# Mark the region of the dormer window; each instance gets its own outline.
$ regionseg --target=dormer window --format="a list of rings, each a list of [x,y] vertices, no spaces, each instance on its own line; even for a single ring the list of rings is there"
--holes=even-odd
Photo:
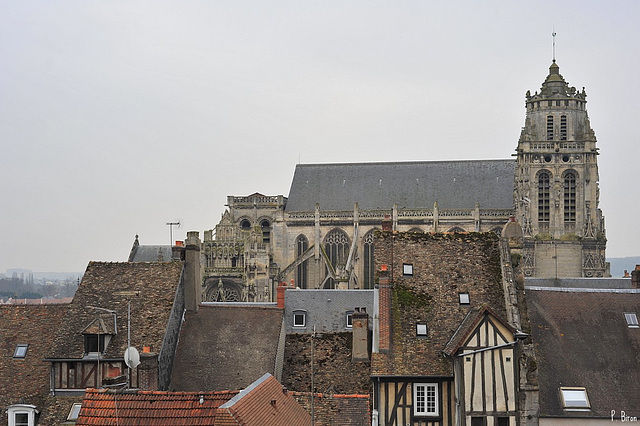
[[[306,325],[306,311],[301,310],[297,310],[293,312],[293,327],[305,327]]]
[[[29,344],[17,344],[14,353],[13,358],[25,358],[27,353],[28,348]]]
[[[85,334],[85,353],[104,353],[106,348],[106,338],[105,340],[106,335],[102,334],[101,335],[91,334]]]
[[[36,417],[38,413],[34,405],[24,404],[18,404],[10,406],[7,410],[8,422],[8,426],[34,426],[36,422]]]
[[[347,311],[346,314],[346,328],[347,328],[351,329],[353,326],[353,311]]]

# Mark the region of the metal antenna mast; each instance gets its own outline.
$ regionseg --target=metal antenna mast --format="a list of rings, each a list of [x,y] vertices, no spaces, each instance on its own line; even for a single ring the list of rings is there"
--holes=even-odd
[[[170,246],[173,246],[173,235],[172,237],[173,226],[181,227],[180,226],[180,221],[176,221],[178,222],[167,222],[166,225],[168,225],[170,228]]]
[[[554,27],[553,30],[552,34],[553,40],[553,45],[552,43],[553,49],[553,61],[555,64],[556,60],[555,42],[556,33]]]

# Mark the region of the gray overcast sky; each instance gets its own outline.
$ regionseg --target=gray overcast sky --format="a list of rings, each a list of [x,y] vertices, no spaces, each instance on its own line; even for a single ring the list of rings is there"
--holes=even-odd
[[[598,140],[602,210],[606,216],[610,257],[639,255],[640,176],[636,169],[640,128],[639,79],[640,1],[388,1],[104,1],[0,0],[0,174],[1,218],[0,272],[18,267],[41,271],[84,271],[89,260],[125,261],[137,233],[142,244],[169,244],[169,229],[164,223],[180,219],[184,226],[174,232],[174,239],[184,239],[186,231],[212,229],[219,220],[228,195],[246,195],[256,192],[287,195],[296,163],[511,158],[525,119],[524,92],[539,90],[552,59],[551,34],[555,25],[559,70],[570,84],[587,90],[589,115]]]

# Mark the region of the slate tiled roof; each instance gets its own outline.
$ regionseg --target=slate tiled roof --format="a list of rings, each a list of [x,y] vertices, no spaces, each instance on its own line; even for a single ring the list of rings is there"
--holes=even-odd
[[[324,164],[304,164],[296,166],[285,211],[313,211],[317,202],[322,210],[352,211],[355,203],[359,202],[359,208],[364,210],[379,209],[391,209],[395,203],[401,208],[426,208],[431,209],[437,200],[440,209],[473,209],[478,202],[481,208],[490,209],[511,209],[513,205],[513,190],[515,167],[515,160],[475,160],[463,161]]]
[[[266,425],[281,426],[306,426],[311,424],[310,416],[289,393],[285,392],[277,380],[269,374],[265,374],[242,391],[200,392],[158,392],[142,391],[135,393],[115,393],[110,391],[91,389],[86,391],[81,410],[76,425],[81,426],[92,426],[117,424],[123,426],[144,425],[149,426],[172,425],[202,425],[223,426],[227,425],[262,426]]]
[[[197,313],[187,312],[181,329],[172,376],[170,389],[183,391],[237,389],[245,388],[256,378],[268,373],[280,376],[276,369],[276,360],[283,324],[283,310],[272,306],[229,306],[213,304],[201,304]]]
[[[81,333],[99,319],[111,330],[114,324],[113,314],[89,307],[97,307],[116,311],[118,332],[112,339],[103,357],[121,359],[127,346],[127,317],[128,301],[131,300],[131,345],[139,348],[150,346],[152,351],[160,351],[167,324],[181,276],[182,266],[181,262],[153,263],[116,263],[90,262],[67,313],[65,320],[61,323],[51,350],[46,354],[47,358],[67,359],[71,358],[78,359],[84,357],[84,339]]]
[[[631,278],[601,278],[595,277],[593,278],[560,278],[556,279],[552,278],[525,278],[525,286],[530,287],[549,287],[572,288],[616,289],[628,289],[632,288]]]
[[[51,415],[49,407],[49,363],[42,361],[50,348],[55,335],[65,318],[68,306],[64,305],[0,305],[0,424],[7,424],[6,407],[19,402],[35,405],[42,412],[42,416],[46,417]],[[17,344],[29,344],[25,358],[12,358]],[[69,404],[65,411],[69,410]]]
[[[528,289],[526,291],[527,303],[538,366],[540,413],[541,417],[610,417],[612,408],[618,411],[615,418],[619,419],[621,409],[631,416],[640,416],[640,328],[628,328],[624,312],[634,312],[640,316],[640,290],[604,291],[586,290],[561,291],[550,289]],[[592,409],[584,411],[564,411],[559,395],[560,386],[571,387],[585,387]]]

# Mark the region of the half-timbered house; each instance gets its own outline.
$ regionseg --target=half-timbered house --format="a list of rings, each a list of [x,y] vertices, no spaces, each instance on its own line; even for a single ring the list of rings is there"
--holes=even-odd
[[[519,326],[508,247],[493,233],[431,234],[379,232],[375,240],[378,281],[377,310],[374,314],[374,336],[372,360],[372,377],[374,388],[374,417],[378,416],[378,424],[386,426],[516,425],[518,405],[518,371],[516,330]]]

